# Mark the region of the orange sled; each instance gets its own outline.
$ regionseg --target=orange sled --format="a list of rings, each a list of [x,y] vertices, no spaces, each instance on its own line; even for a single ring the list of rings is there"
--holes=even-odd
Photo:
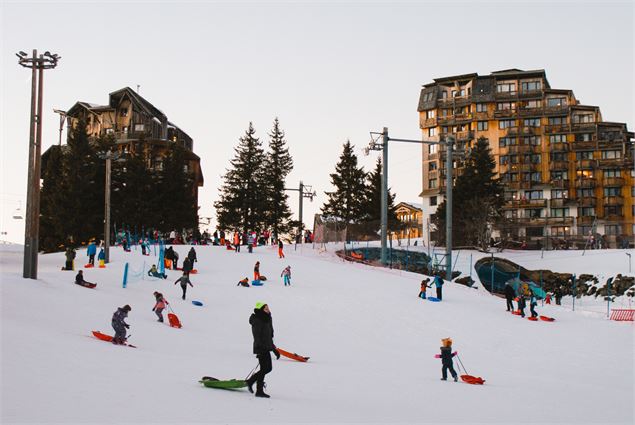
[[[310,357],[307,357],[301,356],[295,353],[291,353],[279,348],[277,348],[278,352],[283,356],[300,362],[306,362],[308,361]]]
[[[169,322],[170,326],[176,328],[181,328],[182,326],[178,318],[175,314],[171,313],[168,313],[167,315]]]
[[[469,384],[478,385],[483,385],[485,381],[485,380],[480,377],[477,377],[469,375],[461,375],[461,379],[465,382]]]

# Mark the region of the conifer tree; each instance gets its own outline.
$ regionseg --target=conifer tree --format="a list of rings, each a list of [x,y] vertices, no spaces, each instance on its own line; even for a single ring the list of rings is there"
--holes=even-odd
[[[380,222],[381,218],[381,203],[382,181],[382,162],[381,157],[378,156],[374,170],[369,173],[368,172],[366,196],[364,202],[364,220],[370,222]],[[396,212],[396,208],[394,203],[396,195],[391,193],[390,188],[388,188],[387,198],[388,204],[388,222],[390,228],[399,223],[398,222]]]
[[[456,178],[453,190],[453,245],[464,246],[477,246],[485,249],[489,241],[487,237],[488,231],[488,226],[493,225],[500,219],[503,201],[503,189],[494,172],[496,164],[487,139],[479,138],[473,148],[469,153],[464,164],[463,174]],[[445,245],[446,207],[445,199],[438,207],[436,212],[432,217],[432,222],[437,231],[435,241],[439,245]]]
[[[191,171],[186,169],[186,151],[182,146],[174,145],[163,161],[163,168],[158,174],[157,196],[155,207],[162,215],[157,227],[165,229],[198,229],[198,207],[195,203],[194,192],[194,182]],[[145,219],[143,223],[149,223]]]
[[[237,229],[242,231],[259,230],[265,221],[265,216],[264,212],[266,195],[264,185],[265,178],[264,167],[265,154],[259,139],[255,137],[255,130],[251,121],[244,136],[239,139],[239,143],[235,149],[235,156],[230,162],[231,168],[227,170],[223,178],[224,181],[220,189],[220,200],[214,203],[217,213],[217,220],[221,229]]]
[[[63,225],[65,218],[64,213],[68,213],[65,207],[62,188],[63,174],[63,155],[61,146],[52,146],[49,150],[43,162],[43,171],[42,175],[43,183],[40,200],[40,235],[39,248],[46,252],[51,252],[59,250],[61,245],[66,238]]]
[[[270,139],[269,144],[269,150],[266,155],[264,169],[265,167],[266,180],[265,189],[266,193],[265,214],[265,225],[276,235],[282,235],[290,230],[289,221],[291,214],[288,203],[288,196],[285,191],[285,184],[286,178],[293,168],[293,162],[289,152],[284,138],[285,134],[280,128],[278,118],[275,118],[273,128],[269,135]]]
[[[335,173],[330,174],[331,182],[335,187],[335,191],[331,192],[325,192],[328,198],[327,202],[322,206],[322,213],[326,215],[337,217],[348,223],[352,222],[357,223],[364,219],[364,208],[363,206],[366,193],[366,189],[365,184],[366,174],[362,168],[357,166],[358,162],[350,141],[347,141],[343,146],[343,151],[335,168]]]

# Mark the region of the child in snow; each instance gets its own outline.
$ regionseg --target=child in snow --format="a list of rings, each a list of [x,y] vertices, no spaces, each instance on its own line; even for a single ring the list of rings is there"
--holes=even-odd
[[[101,248],[99,253],[98,256],[99,266],[100,268],[104,268],[105,266],[105,252],[104,248]]]
[[[437,358],[441,358],[442,362],[442,376],[441,380],[447,380],[447,373],[448,368],[455,382],[458,380],[458,376],[456,372],[453,367],[453,362],[452,358],[457,355],[458,351],[452,352],[452,342],[451,338],[443,338],[442,341],[441,354],[434,356]]]
[[[113,344],[124,344],[126,340],[126,329],[129,329],[129,325],[124,320],[127,316],[131,309],[130,305],[126,305],[122,307],[119,307],[113,315],[112,320],[112,326],[115,331],[115,334],[112,341]]]
[[[194,247],[191,247],[191,248],[188,253],[188,257],[192,264],[193,266],[196,261],[197,263],[197,256]]]
[[[250,286],[248,282],[249,282],[247,277],[245,277],[245,278],[239,281],[237,285],[238,286],[248,287]]]
[[[164,320],[163,319],[162,312],[166,307],[166,306],[170,304],[164,298],[162,294],[156,291],[155,290],[154,294],[156,301],[155,305],[151,311],[155,312],[158,317],[158,322],[163,322]]]
[[[521,317],[525,318],[524,308],[526,307],[526,303],[525,294],[521,291],[518,298],[518,310],[520,313]]]
[[[94,241],[91,241],[88,246],[87,249],[87,254],[89,257],[89,262],[87,262],[93,266],[95,265],[96,245]]]
[[[254,281],[259,281],[260,279],[260,275],[259,271],[260,263],[261,262],[257,261],[254,267]]]
[[[507,311],[511,311],[512,312],[514,311],[513,300],[515,297],[515,291],[511,284],[508,281],[505,286],[505,291],[504,289],[506,299],[507,307]]]
[[[290,286],[291,284],[290,280],[291,278],[291,268],[292,267],[288,266],[282,271],[281,276],[282,277],[283,277],[284,286]]]
[[[69,247],[70,248],[67,248],[65,253],[66,261],[65,267],[61,269],[63,270],[69,271],[73,270],[73,261],[76,255],[76,254],[74,249]]]
[[[157,266],[153,264],[151,268],[148,272],[148,276],[159,278],[167,279],[167,276],[164,272],[163,274],[158,271],[156,267]]]
[[[545,299],[545,303],[547,304],[551,304],[551,293],[547,293]]]
[[[186,292],[188,283],[192,288],[193,286],[189,278],[188,273],[184,271],[183,276],[176,280],[175,284],[180,283],[183,292],[182,299],[185,300],[186,298]]]
[[[285,258],[285,256],[283,250],[283,242],[280,240],[278,240],[278,254],[280,259]]]
[[[431,279],[427,278],[421,281],[421,285],[420,292],[418,296],[419,297],[423,299],[426,299],[426,289],[432,285],[428,286],[428,283],[431,281],[429,280]]]
[[[79,270],[77,275],[76,276],[75,280],[75,284],[79,285],[84,286],[91,283],[84,280],[83,274],[83,270]]]

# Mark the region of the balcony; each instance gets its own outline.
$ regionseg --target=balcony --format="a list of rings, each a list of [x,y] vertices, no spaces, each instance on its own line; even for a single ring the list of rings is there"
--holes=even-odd
[[[437,125],[437,118],[435,117],[433,118],[426,118],[428,119],[422,118],[421,121],[421,128],[436,127]]]
[[[578,188],[594,188],[596,185],[596,180],[591,178],[583,178],[581,179],[576,179],[575,182],[575,187]]]
[[[592,224],[594,222],[595,218],[595,216],[578,216],[577,219],[577,224],[580,225]]]
[[[548,125],[544,126],[544,132],[547,133],[560,133],[569,132],[569,125],[567,124],[551,124],[553,125]]]
[[[528,163],[523,163],[525,164],[520,164],[519,169],[522,173],[523,172],[540,171],[540,164]]]
[[[509,118],[515,116],[517,110],[513,109],[504,109],[502,110],[498,110],[494,111],[494,117],[497,118]]]
[[[624,216],[622,215],[606,215],[604,216],[605,224],[612,224],[610,223],[616,224],[620,224],[624,223]]]
[[[554,208],[563,207],[571,204],[575,202],[575,200],[568,198],[551,198],[550,201],[550,207]]]
[[[512,91],[508,92],[497,92],[495,93],[495,97],[497,101],[504,100],[513,100],[518,98],[518,93],[515,91]]]
[[[624,204],[624,197],[620,196],[609,196],[604,198],[603,204],[607,206],[623,206]]]
[[[540,153],[541,150],[539,145],[519,145],[518,149],[519,153],[525,153],[523,154],[532,153]]]
[[[564,171],[568,170],[568,165],[569,165],[568,161],[551,161],[549,165],[549,169],[552,171]]]
[[[541,198],[543,199],[522,199],[514,201],[517,202],[519,208],[543,208],[547,206],[547,199]]]
[[[571,131],[574,132],[594,132],[598,126],[594,123],[572,123],[571,126]]]
[[[561,115],[563,116],[568,114],[569,108],[566,104],[562,106],[544,107],[543,112],[545,116],[556,116]]]
[[[571,226],[572,226],[575,219],[571,216],[564,216],[562,217],[547,217],[546,219],[547,223],[545,224],[550,225]]]
[[[470,140],[474,138],[474,133],[471,131],[462,131],[456,133],[456,140],[459,141],[465,141]]]
[[[556,180],[552,180],[548,183],[550,184],[552,188],[556,188],[565,189],[569,187],[569,180],[558,179]]]
[[[593,159],[584,159],[576,161],[576,168],[581,169],[593,169],[597,168],[597,161]]]
[[[625,179],[621,177],[608,177],[603,179],[603,186],[606,187],[619,187],[624,186],[625,182]]]
[[[474,119],[479,120],[488,120],[492,118],[492,114],[486,111],[482,112],[475,112],[474,115]]]
[[[612,158],[610,159],[599,159],[599,166],[601,167],[605,167],[614,168],[621,167],[625,164],[623,158]]]
[[[517,111],[518,111],[518,115],[522,117],[538,117],[542,116],[543,112],[543,108],[518,108]]]
[[[583,207],[595,207],[597,203],[597,201],[595,197],[587,196],[582,196],[584,197],[580,197],[576,198],[578,206]]]
[[[573,144],[573,149],[576,150],[593,150],[597,148],[597,143],[594,141],[574,141]]]
[[[439,116],[437,119],[437,120],[438,125],[444,126],[445,125],[453,125],[454,123],[454,117],[453,115],[449,115],[447,116]]]
[[[554,152],[568,152],[569,150],[569,144],[567,143],[551,143],[549,147],[550,150]]]

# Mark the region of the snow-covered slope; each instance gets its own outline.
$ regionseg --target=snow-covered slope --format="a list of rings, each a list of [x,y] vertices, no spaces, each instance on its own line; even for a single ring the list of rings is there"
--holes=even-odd
[[[96,291],[73,285],[74,272],[62,272],[63,254],[40,255],[39,281],[21,279],[21,251],[4,247],[0,250],[2,318],[2,423],[163,423],[340,423],[344,422],[413,423],[633,423],[633,324],[610,322],[603,315],[574,312],[565,306],[539,306],[539,313],[557,318],[556,323],[532,322],[506,313],[504,301],[481,291],[454,284],[445,284],[442,304],[417,299],[420,277],[413,274],[344,263],[329,252],[287,248],[287,259],[279,260],[273,248],[257,248],[253,254],[232,252],[216,247],[197,247],[199,274],[191,276],[195,287],[188,290],[188,301],[180,300],[180,289],[173,284],[179,274],[169,271],[169,280],[135,280],[122,289],[123,265],[128,261],[133,271],[156,259],[112,249],[109,268],[85,270],[86,280],[98,282]],[[307,364],[281,358],[267,377],[269,400],[256,399],[245,390],[227,391],[203,388],[197,381],[203,374],[223,378],[244,378],[257,363],[251,352],[252,340],[248,318],[257,300],[268,302],[273,313],[276,345],[312,358]],[[433,357],[439,352],[440,338],[453,337],[454,345],[469,373],[487,379],[485,386],[440,381],[441,362]],[[90,336],[93,329],[111,333],[110,320],[115,308],[130,303],[131,342],[140,348],[134,349],[106,344]],[[162,291],[183,323],[181,330],[157,322],[152,310],[154,290]],[[269,280],[263,287],[237,288],[237,280],[251,275],[256,260]],[[284,287],[279,276],[284,266],[292,265],[292,287]],[[553,253],[551,269],[568,271]],[[182,259],[190,247],[176,246]],[[85,263],[85,251],[78,252],[78,265]],[[618,272],[605,260],[607,275]],[[204,302],[203,308],[191,305],[192,298]],[[595,252],[595,264],[602,264],[601,253]]]

